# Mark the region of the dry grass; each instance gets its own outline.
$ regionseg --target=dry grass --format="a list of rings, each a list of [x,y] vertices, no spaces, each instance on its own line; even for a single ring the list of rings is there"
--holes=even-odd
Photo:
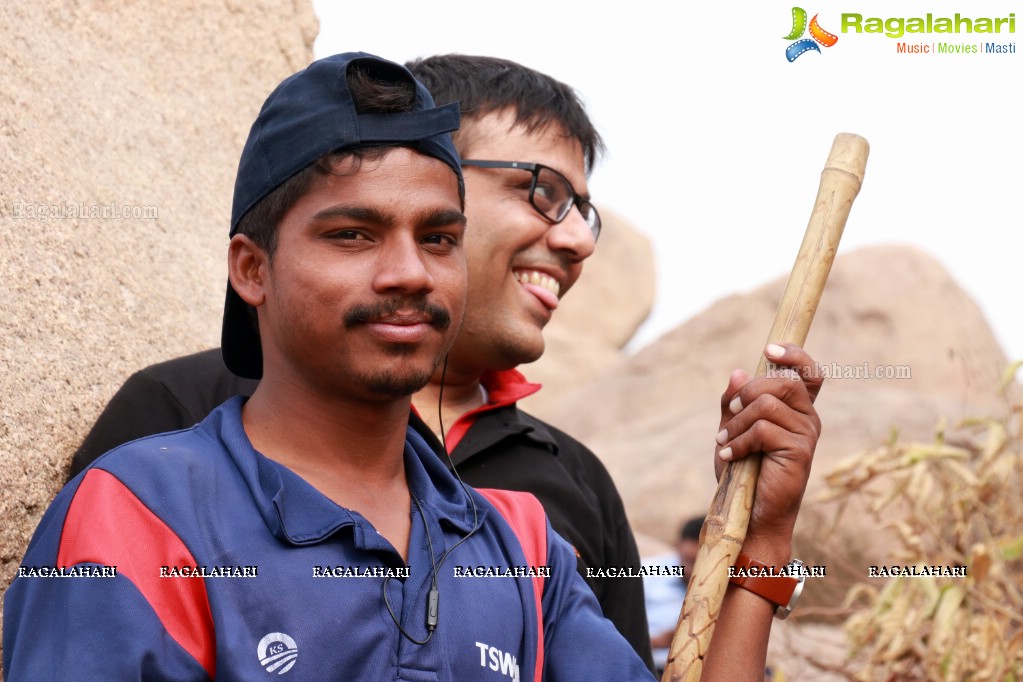
[[[866,510],[881,532],[894,539],[884,563],[917,566],[966,566],[967,577],[866,578],[866,573],[846,591],[842,607],[834,611],[846,616],[844,628],[850,648],[848,660],[836,672],[855,680],[944,680],[954,681],[1023,680],[1023,405],[1016,405],[1007,419],[982,419],[960,424],[951,432],[940,426],[933,444],[899,443],[895,435],[888,444],[845,461],[827,476],[827,500],[837,505],[836,528],[848,509]]]

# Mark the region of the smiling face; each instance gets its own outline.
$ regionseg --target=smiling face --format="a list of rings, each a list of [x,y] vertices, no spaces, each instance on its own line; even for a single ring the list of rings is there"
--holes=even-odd
[[[236,283],[232,254],[232,284],[244,300],[257,307],[264,362],[264,379],[298,382],[325,393],[353,395],[367,400],[408,396],[427,382],[458,328],[464,304],[467,271],[461,243],[464,227],[456,176],[445,163],[402,147],[387,151],[381,158],[364,160],[356,171],[350,158],[335,167],[336,174],[318,175],[310,188],[285,214],[279,225],[274,259],[254,257],[245,278]],[[232,242],[232,253],[242,249]]]
[[[583,261],[593,253],[595,243],[590,229],[575,206],[564,221],[554,225],[535,210],[529,202],[530,172],[516,169],[465,167],[467,229],[465,245],[470,280],[464,324],[449,357],[452,365],[466,371],[506,369],[538,359],[544,350],[543,330],[563,296],[581,275]],[[585,197],[588,193],[583,153],[578,141],[564,136],[558,126],[530,133],[513,124],[513,116],[505,111],[463,121],[460,149],[464,159],[473,159],[541,163],[558,171],[571,182],[576,193]]]

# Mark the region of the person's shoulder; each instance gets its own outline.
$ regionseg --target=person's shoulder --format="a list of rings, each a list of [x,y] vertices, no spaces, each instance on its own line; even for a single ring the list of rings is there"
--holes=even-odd
[[[583,443],[569,434],[549,423],[529,413],[519,409],[520,418],[535,429],[546,431],[558,446],[559,455],[564,455],[578,459],[583,465],[592,466],[604,472],[605,467],[598,457]]]
[[[142,437],[114,448],[97,459],[93,466],[101,468],[112,473],[132,470],[149,471],[156,473],[170,465],[194,461],[203,465],[208,464],[211,460],[209,452],[224,449],[197,424],[190,428]]]
[[[171,389],[181,389],[194,390],[198,387],[224,386],[235,389],[230,393],[250,395],[257,381],[241,378],[231,373],[224,363],[220,347],[190,354],[157,363],[144,368],[135,373],[132,378],[141,377],[157,382]]]
[[[239,505],[244,503],[246,488],[229,449],[232,423],[216,424],[217,415],[230,420],[233,403],[229,403],[204,422],[187,429],[144,437],[116,447],[101,456],[68,482],[52,502],[33,538],[33,557],[56,557],[65,547],[89,549],[89,561],[117,565],[104,552],[109,549],[119,557],[149,551],[165,542],[177,546],[183,538],[201,538],[202,519],[215,504]],[[90,554],[97,538],[109,538],[111,542],[102,545],[101,560]]]
[[[611,475],[599,457],[585,445],[577,439],[558,428],[530,414],[520,410],[521,417],[534,425],[534,428],[544,428],[557,445],[557,455],[563,467],[582,480],[604,500],[620,500],[620,495]]]
[[[139,372],[154,376],[167,377],[182,369],[201,369],[217,371],[222,367],[227,370],[223,362],[221,348],[214,348],[189,354],[152,364]]]
[[[90,468],[100,468],[118,477],[131,478],[142,476],[150,479],[164,476],[172,478],[178,476],[180,470],[185,469],[193,475],[207,475],[226,463],[226,458],[215,456],[227,452],[220,434],[227,420],[231,419],[233,403],[242,399],[238,398],[216,410],[203,421],[188,428],[146,436],[115,447],[97,459]]]
[[[145,436],[186,428],[201,421],[216,408],[235,395],[250,395],[257,382],[239,378],[229,372],[223,362],[219,348],[176,358],[141,369],[130,376],[109,401],[72,458],[71,476],[77,475],[94,460],[115,447]]]

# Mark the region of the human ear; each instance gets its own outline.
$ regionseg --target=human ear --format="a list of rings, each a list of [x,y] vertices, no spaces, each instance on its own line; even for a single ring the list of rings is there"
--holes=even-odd
[[[265,251],[248,236],[243,234],[236,234],[231,239],[228,252],[228,269],[229,279],[232,287],[241,299],[254,307],[259,307],[266,300],[266,290],[269,259]]]

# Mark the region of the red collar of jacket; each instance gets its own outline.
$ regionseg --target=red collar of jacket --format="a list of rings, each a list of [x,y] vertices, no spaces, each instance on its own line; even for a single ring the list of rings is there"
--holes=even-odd
[[[529,382],[522,373],[515,369],[487,371],[482,374],[480,380],[487,393],[487,401],[482,405],[462,415],[445,431],[445,447],[448,453],[452,452],[480,414],[513,404],[540,391],[542,384]]]

